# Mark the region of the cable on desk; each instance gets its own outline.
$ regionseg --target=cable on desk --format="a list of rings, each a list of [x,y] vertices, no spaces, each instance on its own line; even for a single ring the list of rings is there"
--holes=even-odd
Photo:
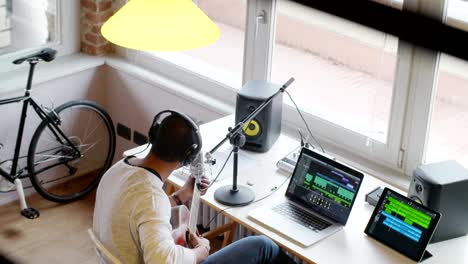
[[[280,185],[276,187],[268,194],[261,198],[255,200],[251,203],[249,204],[253,204],[263,200],[267,198],[273,194],[279,189],[291,178],[292,174],[284,180]],[[228,207],[216,213],[214,217],[212,217],[206,226],[203,226],[203,228],[208,229],[212,221],[221,213],[227,210],[234,208],[235,207]]]
[[[274,188],[270,193],[261,198],[257,199],[250,204],[252,204],[256,203],[267,198],[273,194],[278,190],[291,178],[292,174],[284,180],[279,186],[275,187]]]

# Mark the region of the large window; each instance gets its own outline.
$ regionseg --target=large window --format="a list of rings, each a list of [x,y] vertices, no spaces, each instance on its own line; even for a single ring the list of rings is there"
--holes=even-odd
[[[278,6],[277,28],[271,78],[273,82],[281,82],[291,76],[296,77],[296,82],[290,92],[302,109],[322,119],[333,123],[344,128],[349,129],[383,143],[387,142],[388,130],[396,64],[398,42],[397,38],[333,16],[287,1],[281,1]]]
[[[0,0],[0,55],[26,49],[42,46],[49,43],[53,43],[58,41],[57,24],[57,0]]]
[[[387,19],[383,24],[376,13],[366,13],[365,26],[322,12],[326,10],[347,16],[346,11],[325,1],[253,0],[194,0],[204,12],[217,23],[221,30],[221,37],[215,44],[199,49],[176,53],[155,53],[151,56],[142,56],[140,65],[151,67],[175,79],[228,104],[233,105],[236,91],[228,88],[241,88],[243,80],[262,79],[281,84],[291,77],[297,79],[288,90],[305,114],[305,118],[315,135],[330,151],[373,168],[391,167],[394,172],[412,175],[414,168],[422,163],[455,157],[468,165],[468,141],[462,139],[468,130],[463,124],[468,122],[467,87],[468,73],[466,63],[444,55],[440,61],[437,52],[407,41],[413,38],[403,34],[401,38],[376,30],[373,26],[400,36],[401,23],[392,28]],[[370,0],[386,5],[365,4],[361,1],[356,1],[356,5],[366,7],[365,12],[377,11],[394,18],[403,18],[422,23],[429,23],[420,16],[429,16],[437,21],[444,20],[450,25],[464,30],[468,29],[468,2],[460,0]],[[284,94],[283,123],[291,131],[304,126],[288,97]],[[347,18],[358,21],[356,12]],[[321,11],[302,5],[298,1],[313,6]],[[371,19],[379,20],[376,26],[371,23]],[[417,14],[409,16],[406,10]]]
[[[429,163],[452,159],[456,160],[466,167],[468,167],[468,140],[466,135],[468,135],[468,62],[453,57],[446,54],[442,54],[440,60],[438,72],[438,81],[436,86],[429,132],[425,162]],[[468,2],[459,0],[449,0],[446,23],[452,26],[463,30],[468,31]]]
[[[438,81],[431,119],[426,157],[425,161],[429,163],[450,159],[456,159],[468,168],[468,66],[468,62],[443,54],[441,58],[438,76]]]

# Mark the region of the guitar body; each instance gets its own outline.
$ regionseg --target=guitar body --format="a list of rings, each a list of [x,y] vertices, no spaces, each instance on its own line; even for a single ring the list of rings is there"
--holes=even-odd
[[[190,212],[188,208],[184,205],[180,205],[182,206],[177,206],[172,208],[171,214],[171,218],[170,222],[173,229],[172,232],[172,236],[176,244],[185,247],[191,248],[188,237],[189,233],[189,229],[188,228],[189,224]]]

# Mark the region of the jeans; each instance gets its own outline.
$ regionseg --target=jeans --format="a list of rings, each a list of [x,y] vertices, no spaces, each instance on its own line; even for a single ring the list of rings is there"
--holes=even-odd
[[[233,243],[227,246],[211,255],[202,263],[205,264],[213,264],[217,263],[228,264],[235,264],[274,263],[283,264],[294,263],[281,249],[281,248],[268,238],[264,236],[249,236]]]

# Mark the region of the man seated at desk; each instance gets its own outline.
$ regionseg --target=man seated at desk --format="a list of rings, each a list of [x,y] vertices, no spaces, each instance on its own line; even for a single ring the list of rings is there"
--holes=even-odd
[[[201,149],[201,139],[198,132],[198,127],[189,117],[174,111],[163,111],[155,117],[149,133],[149,140],[152,145],[150,152],[146,157],[141,159],[131,156],[116,163],[104,175],[98,187],[94,213],[93,226],[94,232],[107,248],[124,263],[288,263],[294,263],[275,243],[265,236],[253,236],[242,239],[231,244],[209,256],[210,245],[208,240],[196,234],[190,234],[190,238],[193,249],[186,248],[175,244],[171,234],[172,228],[170,224],[171,212],[171,207],[186,203],[193,195],[194,178],[190,176],[182,188],[171,196],[167,196],[162,187],[165,182],[173,171],[183,165],[189,164]],[[201,194],[205,193],[209,183],[208,178],[202,177],[201,182]]]

